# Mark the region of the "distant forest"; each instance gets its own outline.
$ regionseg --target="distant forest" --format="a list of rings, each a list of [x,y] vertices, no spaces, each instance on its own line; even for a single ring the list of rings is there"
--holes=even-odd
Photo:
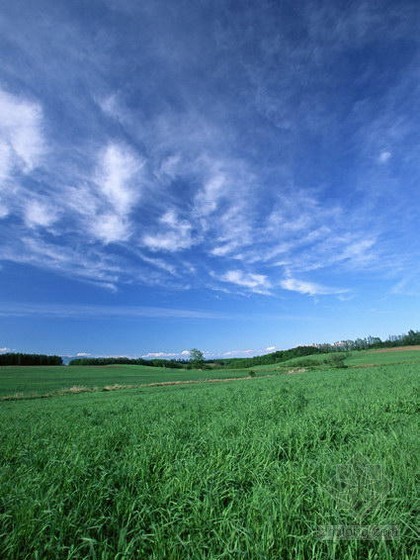
[[[264,355],[247,358],[235,358],[211,360],[206,360],[203,365],[203,369],[224,368],[245,368],[260,365],[266,365],[284,362],[293,358],[325,353],[338,352],[344,352],[360,350],[386,348],[401,346],[420,345],[420,331],[410,330],[407,334],[391,336],[383,342],[379,337],[369,337],[362,339],[340,341],[333,344],[320,344],[308,346],[299,346],[291,349],[279,351]],[[192,367],[188,360],[170,360],[158,359],[148,360],[141,358],[131,359],[123,357],[115,358],[106,358],[81,358],[72,360],[68,365],[99,365],[122,364],[131,364],[173,368],[181,368]]]
[[[406,334],[391,336],[386,340],[382,341],[379,337],[370,336],[362,339],[340,341],[333,344],[319,344],[308,346],[299,346],[291,349],[278,351],[264,355],[247,358],[234,358],[203,361],[202,369],[225,368],[232,368],[237,369],[251,367],[259,365],[267,365],[285,362],[289,359],[323,353],[356,351],[360,350],[390,348],[400,346],[407,346],[420,345],[420,331],[409,330]],[[187,360],[174,360],[156,359],[148,360],[143,358],[111,357],[84,357],[71,360],[68,365],[73,366],[126,364],[133,365],[144,365],[156,367],[175,368],[190,368],[194,366]],[[16,353],[0,354],[0,366],[12,365],[25,366],[44,365],[42,366],[62,365],[63,361],[60,356],[52,355]]]
[[[176,360],[154,359],[149,360],[141,358],[113,357],[99,357],[95,358],[91,357],[84,357],[71,360],[69,363],[70,366],[93,365],[97,366],[100,365],[126,364],[131,365],[143,365],[156,367],[177,368],[185,368],[191,364],[188,360]]]
[[[25,366],[51,366],[62,365],[64,360],[59,356],[53,355],[35,354],[13,353],[5,353],[0,355],[0,366],[10,365]]]
[[[293,358],[323,353],[344,352],[395,347],[402,346],[420,345],[420,331],[410,330],[407,334],[391,336],[383,342],[379,337],[373,337],[359,338],[355,340],[346,340],[330,344],[318,344],[310,346],[300,346],[291,349],[273,352],[273,353],[247,358],[232,358],[219,360],[215,363],[220,367],[239,368],[280,363]]]

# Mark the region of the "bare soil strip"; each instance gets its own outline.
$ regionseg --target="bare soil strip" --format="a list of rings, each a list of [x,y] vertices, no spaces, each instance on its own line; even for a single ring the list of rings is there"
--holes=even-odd
[[[405,346],[389,348],[384,348],[380,349],[370,350],[369,353],[385,353],[392,352],[409,351],[413,350],[417,351],[420,350],[420,345],[415,345],[411,346]]]
[[[102,387],[97,387],[75,386],[43,394],[33,394],[17,393],[0,397],[0,401],[9,401],[24,400],[41,399],[67,395],[85,393],[113,391],[129,389],[139,389],[151,387],[161,387],[179,385],[186,385],[212,383],[219,383],[237,381],[244,381],[254,379],[268,378],[273,376],[272,373],[267,375],[260,375],[256,377],[251,376],[217,379],[189,380],[181,381],[157,382],[153,383],[130,385],[119,384],[109,385]]]

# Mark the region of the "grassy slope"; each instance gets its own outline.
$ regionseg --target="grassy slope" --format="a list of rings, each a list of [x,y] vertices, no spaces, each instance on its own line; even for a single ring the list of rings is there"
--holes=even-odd
[[[344,363],[350,367],[374,365],[377,366],[383,365],[420,363],[420,350],[415,350],[407,346],[403,349],[382,351],[371,350],[350,352]],[[271,369],[281,371],[289,366],[296,367],[306,362],[319,363],[321,366],[323,362],[330,359],[335,353],[328,353],[326,354],[317,354],[296,358],[270,366],[260,366],[254,367],[255,371]]]
[[[157,387],[106,393],[83,394],[42,400],[1,403],[0,528],[0,557],[6,559],[144,559],[269,559],[405,560],[417,558],[414,534],[415,482],[418,455],[415,416],[419,363],[405,365],[309,372],[297,375],[213,385]],[[318,527],[331,524],[366,526],[396,525],[401,534],[396,540],[319,540]],[[371,466],[372,477],[381,472],[377,493],[372,494],[368,485],[355,489],[351,485],[340,489],[334,482],[337,464],[353,464],[356,458]]]
[[[249,374],[246,370],[210,370],[212,371],[170,369],[144,366],[128,365],[115,365],[111,366],[51,366],[47,367],[37,366],[22,367],[16,366],[0,367],[0,396],[17,393],[32,394],[42,394],[74,386],[101,387],[112,384],[138,384],[171,381],[195,380],[217,378],[243,377]]]
[[[130,365],[94,366],[42,366],[26,367],[12,366],[0,367],[0,397],[17,393],[32,394],[42,394],[63,389],[67,389],[73,386],[102,387],[113,384],[142,384],[158,382],[212,379],[219,379],[248,376],[249,370],[253,370],[261,374],[270,374],[284,372],[289,367],[296,367],[308,361],[320,363],[328,358],[332,354],[322,354],[299,358],[295,358],[279,364],[257,366],[249,369],[237,370],[182,370]],[[388,352],[365,351],[353,352],[346,362],[349,366],[416,363],[420,361],[420,351],[408,349],[400,351]]]
[[[378,365],[420,363],[420,351],[411,349],[407,347],[403,350],[400,349],[396,350],[391,349],[387,351],[378,351],[374,350],[366,351],[354,352],[347,361],[348,365],[354,365],[373,364]]]

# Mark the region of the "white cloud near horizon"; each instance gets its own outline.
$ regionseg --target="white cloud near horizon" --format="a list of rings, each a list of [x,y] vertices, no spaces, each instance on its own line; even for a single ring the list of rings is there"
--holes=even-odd
[[[149,359],[158,358],[164,358],[162,359],[171,358],[176,358],[181,356],[181,353],[167,352],[148,352],[148,353],[141,355],[141,358]]]

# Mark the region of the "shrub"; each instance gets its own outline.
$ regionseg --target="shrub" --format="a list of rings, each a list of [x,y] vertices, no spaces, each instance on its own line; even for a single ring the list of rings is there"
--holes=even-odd
[[[326,364],[330,365],[335,368],[345,368],[349,367],[344,363],[344,361],[348,355],[347,353],[333,353],[335,354],[331,354],[325,362]]]

